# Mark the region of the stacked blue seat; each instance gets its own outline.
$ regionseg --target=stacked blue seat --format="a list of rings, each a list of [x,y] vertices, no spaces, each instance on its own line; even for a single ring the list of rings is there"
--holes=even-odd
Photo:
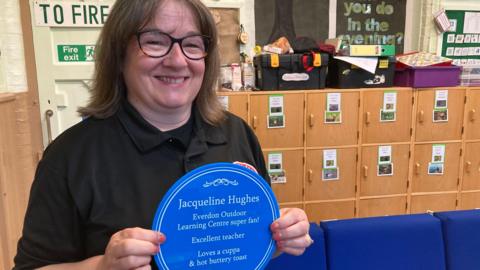
[[[411,215],[365,218],[331,221],[319,223],[324,230],[327,255],[327,266],[329,270],[432,270],[446,270],[444,246],[440,220],[428,214]],[[301,268],[283,268],[287,269],[303,269]]]
[[[301,256],[294,256],[286,254],[283,254],[271,260],[265,269],[268,270],[291,270],[295,269],[304,270],[327,270],[326,265],[325,246],[324,235],[323,231],[319,225],[315,223],[311,223],[309,233],[314,242]]]
[[[447,270],[469,270],[480,269],[480,210],[468,210],[464,211],[458,211],[440,212],[433,214],[441,220],[445,244]]]

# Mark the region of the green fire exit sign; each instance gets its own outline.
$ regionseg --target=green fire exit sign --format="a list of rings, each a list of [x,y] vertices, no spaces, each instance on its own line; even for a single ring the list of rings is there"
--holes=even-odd
[[[90,62],[94,61],[95,45],[57,45],[57,49],[58,59],[59,62]]]

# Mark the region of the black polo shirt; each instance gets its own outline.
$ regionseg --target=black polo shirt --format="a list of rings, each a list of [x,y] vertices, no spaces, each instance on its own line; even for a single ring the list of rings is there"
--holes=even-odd
[[[198,111],[193,108],[192,119],[184,127],[168,132],[161,132],[144,120],[128,102],[124,102],[115,115],[106,119],[89,118],[74,126],[63,133],[47,148],[37,170],[32,187],[23,230],[23,234],[18,244],[15,269],[31,269],[54,263],[75,262],[103,253],[112,234],[125,228],[134,227],[150,228],[157,206],[168,189],[185,173],[202,165],[214,162],[245,162],[253,165],[264,178],[268,178],[262,153],[257,139],[249,127],[240,118],[228,113],[225,121],[217,127],[210,125],[203,121]]]

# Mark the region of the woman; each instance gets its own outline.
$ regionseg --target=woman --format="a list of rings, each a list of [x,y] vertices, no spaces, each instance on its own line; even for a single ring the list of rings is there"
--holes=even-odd
[[[151,269],[152,254],[157,253],[161,244],[166,241],[166,235],[149,230],[157,206],[162,197],[178,178],[195,167],[214,162],[239,162],[251,164],[267,180],[268,176],[258,141],[246,124],[238,118],[223,111],[215,95],[215,86],[219,68],[215,25],[207,8],[198,0],[117,0],[102,31],[97,47],[96,68],[91,100],[88,106],[80,109],[80,113],[88,118],[65,132],[48,147],[39,165],[32,188],[22,237],[19,241],[15,269],[28,269],[42,267],[49,269]],[[313,242],[308,235],[309,222],[301,209],[282,209],[280,218],[271,224],[272,235],[277,242],[278,250],[298,256]]]

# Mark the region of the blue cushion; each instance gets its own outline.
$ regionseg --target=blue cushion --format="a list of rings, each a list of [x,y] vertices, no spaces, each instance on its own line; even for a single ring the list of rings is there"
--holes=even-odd
[[[353,219],[323,222],[319,224],[324,229],[327,254],[327,265],[329,270],[427,270],[445,270],[445,259],[441,226],[439,220],[429,214],[419,214],[415,215],[409,215],[367,218]]]
[[[296,256],[285,254],[283,254],[271,260],[265,269],[268,270],[285,270],[296,269],[307,270],[311,269],[320,270],[326,270],[326,263],[325,248],[324,235],[323,231],[317,223],[311,223],[309,232],[314,242],[301,256]]]
[[[465,211],[452,211],[435,213],[435,216],[441,220],[442,224],[445,245],[447,264],[447,268],[450,270],[461,270],[480,269],[480,210],[467,210]]]

